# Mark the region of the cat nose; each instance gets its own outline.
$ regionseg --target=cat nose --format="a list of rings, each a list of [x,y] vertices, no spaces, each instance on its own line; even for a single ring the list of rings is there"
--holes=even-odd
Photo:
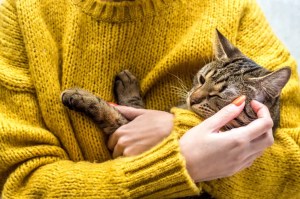
[[[190,105],[198,104],[202,102],[204,100],[205,100],[207,95],[204,94],[206,93],[197,92],[193,92],[195,93],[191,94],[190,99]]]
[[[200,99],[194,98],[195,99],[190,99],[190,105],[198,104],[202,101]]]

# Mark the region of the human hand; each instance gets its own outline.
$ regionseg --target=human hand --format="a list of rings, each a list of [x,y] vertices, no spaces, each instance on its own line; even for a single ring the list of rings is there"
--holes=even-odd
[[[115,106],[127,119],[132,121],[117,129],[109,138],[108,143],[108,147],[113,153],[113,158],[120,156],[131,156],[140,154],[148,150],[159,143],[166,137],[170,134],[173,127],[173,115],[167,112],[153,110],[139,109],[123,106]]]
[[[213,116],[207,119],[197,126],[189,130],[180,140],[180,146],[182,155],[185,157],[187,170],[192,178],[195,182],[207,181],[230,176],[252,165],[255,159],[261,155],[265,149],[273,144],[274,140],[272,130],[273,122],[271,118],[267,107],[259,102],[252,100],[251,105],[258,117],[257,119],[246,126],[233,129],[225,132],[219,133],[220,128],[233,119],[238,116],[243,109],[245,105],[244,101],[239,105],[230,104],[222,109]]]

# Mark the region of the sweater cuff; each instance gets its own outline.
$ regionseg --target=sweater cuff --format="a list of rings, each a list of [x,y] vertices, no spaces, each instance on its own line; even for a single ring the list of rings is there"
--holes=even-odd
[[[171,113],[174,114],[174,129],[179,137],[181,137],[190,129],[201,123],[203,120],[202,118],[195,113],[189,110],[185,109],[177,108],[175,107],[171,109]]]
[[[130,198],[169,198],[190,196],[199,194],[201,188],[196,185],[187,172],[184,159],[180,152],[179,143],[176,135],[173,130],[170,136],[161,143],[149,151],[142,154],[142,155],[130,158],[124,158],[120,161],[122,169],[127,180],[124,185],[128,191]]]

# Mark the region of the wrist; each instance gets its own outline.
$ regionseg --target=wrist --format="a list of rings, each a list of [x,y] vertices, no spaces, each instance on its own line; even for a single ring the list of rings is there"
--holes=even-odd
[[[185,160],[185,165],[189,175],[194,182],[197,182],[195,173],[196,173],[194,168],[193,163],[191,156],[192,151],[189,146],[191,146],[184,140],[180,139],[179,141],[179,145],[181,154]]]

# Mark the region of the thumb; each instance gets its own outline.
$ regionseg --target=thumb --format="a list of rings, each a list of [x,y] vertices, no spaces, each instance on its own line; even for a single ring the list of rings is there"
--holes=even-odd
[[[246,96],[242,95],[234,100],[232,103],[224,107],[219,111],[215,114],[206,120],[207,124],[206,122],[207,128],[208,128],[214,131],[218,130],[238,116],[242,111],[245,105],[245,102]]]
[[[143,109],[139,109],[131,107],[118,105],[119,106],[114,106],[114,108],[116,108],[123,116],[129,120],[132,120],[141,115],[147,112],[149,110]]]

